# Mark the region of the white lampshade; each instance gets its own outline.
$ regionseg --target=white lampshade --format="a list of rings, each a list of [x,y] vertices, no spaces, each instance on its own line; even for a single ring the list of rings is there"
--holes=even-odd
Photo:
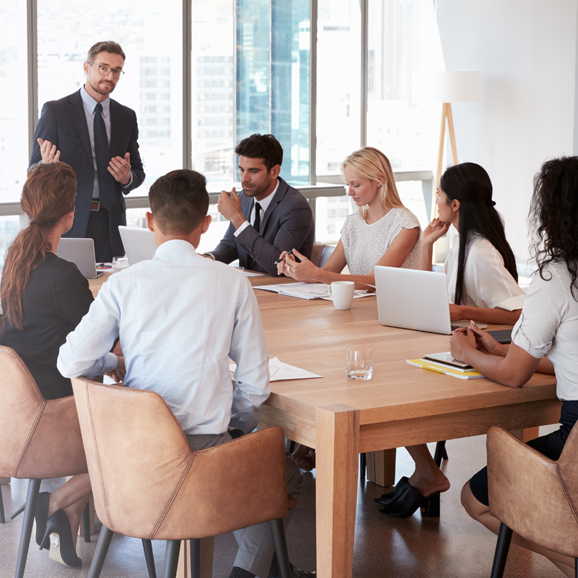
[[[417,73],[416,82],[416,92],[417,100],[427,100],[447,103],[479,100],[480,96],[480,76],[478,70],[465,70],[461,71],[437,71],[425,73],[421,71]]]

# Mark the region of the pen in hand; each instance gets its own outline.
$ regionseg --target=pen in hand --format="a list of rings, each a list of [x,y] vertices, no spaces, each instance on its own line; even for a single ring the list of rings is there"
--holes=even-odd
[[[285,259],[285,257],[290,256],[288,255],[293,255],[293,250],[292,250],[288,252],[287,253],[284,257],[280,258],[276,261],[275,260],[275,265],[276,265]]]

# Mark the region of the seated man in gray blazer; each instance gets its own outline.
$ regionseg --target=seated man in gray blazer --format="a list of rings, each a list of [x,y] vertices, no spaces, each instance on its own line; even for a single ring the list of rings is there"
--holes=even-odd
[[[311,257],[315,231],[313,213],[309,203],[301,193],[287,184],[279,175],[283,158],[283,148],[273,135],[253,134],[240,142],[235,151],[239,156],[239,167],[243,191],[238,196],[234,187],[231,192],[222,191],[217,206],[220,213],[230,221],[230,225],[220,244],[209,254],[217,261],[229,263],[238,258],[241,267],[278,276],[276,262],[282,252],[296,249],[307,257]]]

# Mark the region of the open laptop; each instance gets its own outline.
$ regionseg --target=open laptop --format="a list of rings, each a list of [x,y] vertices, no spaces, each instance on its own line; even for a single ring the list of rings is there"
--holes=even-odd
[[[383,325],[429,332],[445,334],[450,334],[452,330],[450,321],[449,302],[446,275],[441,273],[380,266],[374,267],[379,321]]]
[[[153,233],[147,229],[141,228],[123,226],[119,226],[119,231],[125,250],[129,265],[129,267],[141,261],[153,258],[157,248]]]
[[[90,238],[68,238],[64,237],[60,239],[57,252],[57,256],[63,259],[71,262],[75,264],[83,276],[87,279],[94,279],[98,277],[103,273],[97,273],[95,258],[94,241]]]

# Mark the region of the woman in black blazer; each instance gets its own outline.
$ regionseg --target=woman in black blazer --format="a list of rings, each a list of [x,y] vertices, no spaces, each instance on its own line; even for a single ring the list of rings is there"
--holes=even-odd
[[[2,344],[15,350],[27,365],[45,399],[55,399],[72,395],[71,381],[58,373],[56,362],[60,347],[88,310],[93,299],[86,280],[74,264],[60,259],[56,254],[61,235],[71,229],[74,216],[74,201],[76,193],[76,176],[67,164],[60,162],[38,164],[30,170],[21,196],[21,207],[30,220],[29,226],[18,234],[8,251],[2,275],[1,294],[3,313]],[[82,562],[76,555],[75,549],[77,530],[91,491],[88,473],[73,477],[53,493],[40,493],[35,514],[36,524],[36,542],[42,547],[48,547],[50,533],[59,533],[58,547],[61,561],[70,566],[79,566]]]

